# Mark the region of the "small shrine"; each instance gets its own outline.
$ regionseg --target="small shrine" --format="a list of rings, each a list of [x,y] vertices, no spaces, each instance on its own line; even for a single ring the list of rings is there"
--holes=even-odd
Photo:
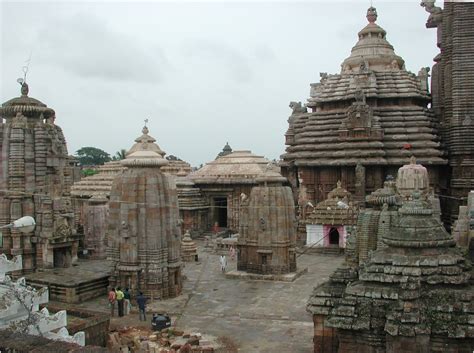
[[[327,199],[317,204],[309,215],[306,220],[306,232],[307,236],[306,243],[306,247],[326,247],[324,248],[334,247],[343,249],[346,245],[346,241],[348,234],[355,223],[357,214],[357,210],[353,205],[351,199],[351,194],[346,189],[342,188],[342,184],[338,180],[337,187],[330,192]]]

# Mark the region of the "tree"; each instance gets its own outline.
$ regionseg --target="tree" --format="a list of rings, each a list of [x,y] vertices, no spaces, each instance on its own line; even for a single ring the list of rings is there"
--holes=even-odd
[[[125,159],[126,157],[127,150],[125,149],[120,149],[120,150],[116,152],[116,153],[112,158],[112,160],[117,161]]]
[[[93,147],[83,147],[76,152],[77,158],[82,166],[93,165],[101,165],[111,160],[110,155],[106,152],[100,149]]]

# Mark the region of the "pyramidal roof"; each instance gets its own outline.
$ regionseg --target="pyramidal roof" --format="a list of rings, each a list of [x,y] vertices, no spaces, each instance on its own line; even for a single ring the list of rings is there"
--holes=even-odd
[[[142,135],[135,140],[136,142],[128,152],[125,159],[121,161],[121,164],[129,168],[134,167],[159,167],[170,164],[167,159],[163,158],[165,154],[155,142],[156,141],[152,136],[148,135],[149,131],[146,125],[142,130]]]
[[[263,176],[266,172],[270,161],[262,156],[255,155],[250,150],[238,150],[226,155],[220,156],[215,160],[210,162],[194,173],[190,174],[190,178],[197,184],[212,183],[222,183],[226,184],[233,183],[257,183],[256,178]],[[275,167],[279,173],[279,168]]]
[[[395,69],[404,69],[404,60],[399,56],[395,54],[393,46],[386,40],[386,31],[375,23],[378,16],[375,7],[370,7],[367,11],[367,19],[369,23],[358,33],[359,40],[352,49],[351,54],[348,58],[343,61],[342,68],[343,72],[362,71],[368,68],[375,71],[391,71]]]

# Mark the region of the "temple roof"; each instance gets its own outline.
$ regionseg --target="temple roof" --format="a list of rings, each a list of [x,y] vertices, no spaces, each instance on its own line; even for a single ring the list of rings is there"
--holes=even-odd
[[[440,165],[448,163],[441,148],[438,131],[439,124],[432,111],[426,107],[430,97],[428,90],[428,72],[424,68],[416,75],[405,69],[403,59],[396,55],[392,47],[386,39],[386,32],[375,23],[377,17],[375,8],[370,7],[367,16],[369,22],[359,33],[359,40],[353,48],[350,56],[343,62],[341,72],[335,75],[321,74],[321,82],[311,84],[311,90],[307,105],[313,112],[294,111],[289,120],[286,154],[282,155],[283,165],[311,166],[366,165],[403,165],[411,155],[416,155],[419,161],[428,165]]]
[[[125,159],[120,162],[123,166],[131,168],[136,167],[159,167],[164,166],[169,164],[169,161],[164,158],[165,152],[161,150],[159,146],[155,142],[156,140],[148,134],[150,132],[146,126],[142,130],[142,135],[135,140],[136,143],[131,148],[127,153]]]
[[[351,193],[342,187],[341,182],[338,180],[336,188],[329,193],[327,199],[317,204],[306,220],[307,224],[350,225],[355,224],[355,218],[357,214],[357,211],[350,201],[351,199]]]
[[[113,181],[117,174],[121,173],[125,168],[118,160],[105,163],[104,165],[98,167],[98,173],[81,179],[80,181],[74,183],[71,188],[71,195],[78,197],[92,197],[95,195],[105,195],[109,197]]]
[[[179,175],[176,179],[176,183],[178,199],[179,209],[182,210],[194,210],[205,209],[209,208],[208,202],[203,197],[199,188],[195,184],[189,177],[179,177]]]
[[[265,173],[269,160],[261,156],[256,155],[246,149],[239,151],[235,151],[227,155],[221,156],[215,160],[208,163],[200,169],[195,172],[190,174],[190,178],[197,184],[237,184],[241,183],[246,184],[255,184],[257,177],[261,176]],[[279,172],[278,166],[272,166],[276,171]]]
[[[48,108],[45,104],[38,100],[34,98],[28,96],[29,91],[29,87],[27,83],[23,82],[21,86],[21,96],[9,100],[3,103],[0,109],[0,116],[9,117],[15,116],[17,113],[21,113],[25,115],[36,114],[43,114],[45,118],[49,117],[54,115],[54,109]]]
[[[404,67],[404,60],[395,54],[393,46],[386,40],[386,31],[375,23],[377,19],[377,13],[375,7],[370,7],[367,11],[367,19],[369,23],[358,33],[359,40],[352,49],[351,54],[348,58],[344,60],[342,67],[343,71],[363,71],[367,65],[373,70],[382,71],[389,71],[396,68],[400,69]]]

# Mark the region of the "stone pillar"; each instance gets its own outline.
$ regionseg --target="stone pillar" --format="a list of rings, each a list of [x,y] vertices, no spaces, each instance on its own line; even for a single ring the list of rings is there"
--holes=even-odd
[[[360,163],[358,163],[355,168],[355,189],[354,200],[357,202],[361,202],[362,204],[365,200],[366,188],[366,171],[364,166]]]

